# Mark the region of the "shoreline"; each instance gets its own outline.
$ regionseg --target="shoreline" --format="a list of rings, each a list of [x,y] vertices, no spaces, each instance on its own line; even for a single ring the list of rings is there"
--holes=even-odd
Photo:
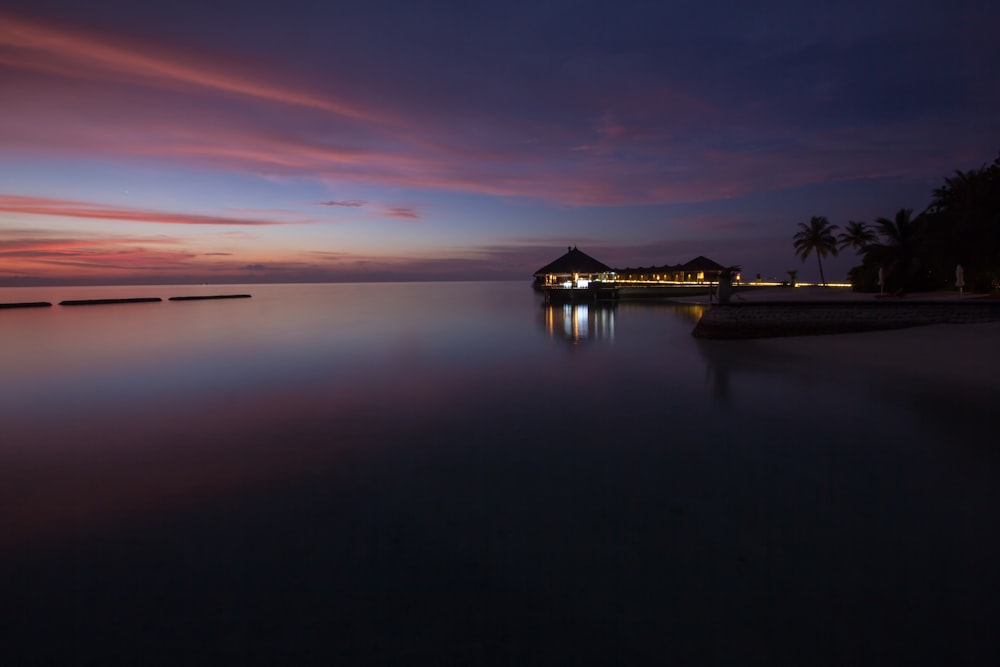
[[[745,339],[806,336],[869,332],[941,324],[968,324],[1000,321],[1000,300],[977,295],[971,296],[949,292],[920,294],[912,297],[880,297],[876,295],[808,288],[803,290],[764,290],[739,293],[728,304],[713,304],[705,311],[692,332],[695,337],[713,339]]]

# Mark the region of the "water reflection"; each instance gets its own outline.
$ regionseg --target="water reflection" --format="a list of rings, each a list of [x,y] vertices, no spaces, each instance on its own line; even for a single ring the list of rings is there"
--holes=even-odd
[[[712,396],[715,401],[722,404],[728,403],[730,398],[730,380],[732,369],[731,365],[728,361],[719,361],[704,345],[699,343],[697,348],[704,358],[706,364],[705,377]]]
[[[719,404],[729,404],[732,398],[732,380],[738,376],[754,376],[753,385],[758,387],[762,384],[760,378],[780,373],[785,359],[778,351],[760,347],[755,341],[736,341],[693,338],[694,348],[705,364],[705,372],[706,384],[713,400]]]
[[[543,304],[542,319],[543,325],[549,336],[566,340],[575,344],[587,340],[613,340],[615,332],[615,305],[569,304],[559,305]]]
[[[861,413],[877,415],[883,423],[889,423],[886,415],[894,410],[905,416],[907,425],[919,423],[925,441],[949,442],[949,446],[962,446],[978,440],[955,437],[957,423],[970,432],[992,432],[990,403],[994,381],[971,365],[949,362],[947,349],[928,327],[903,332],[882,332],[737,341],[693,339],[694,350],[704,363],[705,386],[714,403],[744,410],[773,411],[777,405],[788,411],[817,402],[836,407],[856,419]],[[953,338],[963,334],[985,368],[995,368],[1000,357],[995,349],[978,345],[975,338],[990,336],[985,329],[963,328],[948,332]]]
[[[138,661],[151,646],[197,646],[200,661],[231,662],[233,646],[263,635],[276,663],[300,659],[306,649],[328,663],[357,653],[357,662],[525,663],[553,645],[580,647],[572,662],[621,662],[622,645],[652,657],[677,652],[654,619],[667,619],[689,643],[683,661],[728,664],[761,641],[759,662],[793,662],[848,635],[858,639],[827,662],[849,662],[859,645],[910,647],[928,623],[974,648],[993,645],[1000,466],[992,440],[995,391],[970,392],[935,378],[914,395],[910,374],[885,371],[879,363],[898,337],[706,342],[689,335],[700,307],[660,303],[539,307],[517,283],[254,286],[252,300],[0,313],[0,591],[21,620],[15,629],[39,663]],[[553,354],[554,342],[608,341],[579,354]],[[435,655],[460,636],[476,638],[470,653]],[[983,350],[976,365],[995,370],[1000,360]],[[859,354],[874,343],[870,363],[859,366]],[[774,627],[791,630],[774,643]]]
[[[701,304],[690,304],[659,300],[648,300],[646,301],[628,301],[619,303],[617,308],[624,313],[639,311],[647,311],[651,309],[665,309],[679,319],[685,322],[690,322],[692,329],[707,307]]]

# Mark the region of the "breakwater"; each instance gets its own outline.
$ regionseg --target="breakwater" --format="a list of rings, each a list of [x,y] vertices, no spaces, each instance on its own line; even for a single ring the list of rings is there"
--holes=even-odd
[[[560,286],[535,287],[544,294],[544,301],[553,305],[574,304],[588,304],[611,301],[647,301],[660,300],[665,301],[689,297],[703,297],[709,300],[715,293],[718,285],[711,283],[683,284],[622,285],[593,281],[585,288],[567,288]],[[740,291],[747,291],[754,288],[741,286]]]
[[[64,306],[108,305],[111,304],[146,303],[159,302],[163,299],[156,297],[139,297],[137,298],[119,298],[97,299],[81,299],[60,301],[59,305]]]
[[[185,301],[208,300],[236,299],[251,298],[251,294],[221,294],[219,295],[207,295],[185,296],[181,296],[169,297],[169,301]]]
[[[713,306],[705,311],[692,332],[695,337],[715,339],[739,339],[830,334],[884,330],[943,323],[972,323],[1000,321],[1000,300],[968,300],[956,301],[880,300],[869,302],[783,302],[734,303]]]
[[[29,308],[50,307],[53,305],[49,302],[24,302],[4,303],[0,303],[0,309]]]
[[[59,306],[83,306],[129,304],[138,303],[156,303],[164,301],[159,297],[137,297],[133,298],[72,299],[60,301]],[[236,299],[252,298],[250,294],[219,294],[215,295],[170,296],[167,301],[190,301]],[[53,303],[38,301],[36,302],[22,302],[0,303],[0,309],[30,308],[51,307]]]

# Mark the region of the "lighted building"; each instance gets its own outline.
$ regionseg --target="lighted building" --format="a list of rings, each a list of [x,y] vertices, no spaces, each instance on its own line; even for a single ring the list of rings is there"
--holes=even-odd
[[[562,256],[541,268],[534,273],[534,284],[539,287],[560,286],[586,288],[590,281],[609,281],[614,280],[614,270],[601,262],[580,251],[576,247],[572,247]]]
[[[685,283],[694,282],[717,282],[720,273],[725,267],[704,256],[699,256],[684,264],[617,269],[616,273],[619,280],[629,282],[681,282]]]
[[[685,284],[716,283],[725,267],[706,257],[699,256],[683,264],[617,269],[611,268],[572,246],[563,256],[534,272],[534,283],[537,288],[587,288],[591,282],[626,284],[639,283],[656,283]]]

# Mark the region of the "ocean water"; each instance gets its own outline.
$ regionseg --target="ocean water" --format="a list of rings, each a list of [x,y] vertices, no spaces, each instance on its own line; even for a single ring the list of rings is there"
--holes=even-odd
[[[699,307],[624,303],[612,308],[547,306],[521,282],[2,289],[0,302],[250,292],[252,299],[0,310],[0,595],[2,664],[504,664],[901,664],[914,661],[988,665],[1000,656],[994,633],[1000,613],[1000,456],[995,445],[994,400],[958,383],[918,386],[904,376],[855,372],[848,357],[821,364],[748,342],[701,341],[690,337]]]

